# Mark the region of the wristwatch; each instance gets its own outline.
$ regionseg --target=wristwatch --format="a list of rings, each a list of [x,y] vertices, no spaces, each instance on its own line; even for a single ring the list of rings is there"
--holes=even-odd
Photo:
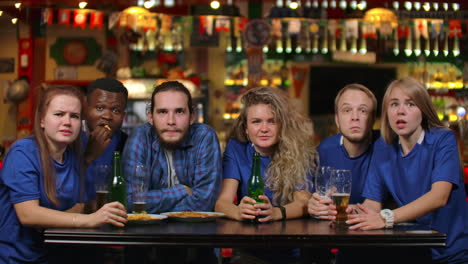
[[[388,209],[384,209],[380,211],[380,214],[383,219],[385,222],[385,228],[393,228],[394,222],[394,214],[392,210]]]

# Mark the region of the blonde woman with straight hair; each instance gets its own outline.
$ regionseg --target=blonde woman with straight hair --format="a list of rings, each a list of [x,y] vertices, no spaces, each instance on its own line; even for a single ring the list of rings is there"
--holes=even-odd
[[[216,211],[225,213],[227,217],[238,221],[251,220],[260,215],[259,222],[265,222],[303,217],[307,215],[307,204],[310,194],[307,190],[308,182],[308,177],[315,165],[316,151],[312,141],[313,133],[312,122],[293,107],[285,94],[280,90],[268,87],[259,87],[248,90],[242,97],[241,101],[243,106],[240,115],[234,124],[223,158],[223,179],[221,192],[215,207]],[[259,196],[263,203],[255,204],[254,197],[247,197],[247,188],[252,166],[252,158],[254,152],[260,153],[261,173],[265,183],[264,195]],[[258,249],[255,255],[262,259],[262,255],[266,255],[277,262],[282,260],[276,253],[269,250],[267,254],[262,254]],[[282,255],[288,257],[294,257],[295,252]],[[240,203],[233,203],[236,197]]]
[[[368,230],[386,228],[392,228],[395,224],[414,220],[420,224],[425,225],[429,228],[447,234],[446,247],[432,249],[432,263],[468,263],[468,206],[465,200],[465,193],[460,164],[457,141],[454,133],[443,125],[438,119],[428,93],[422,84],[411,78],[407,77],[391,82],[384,96],[381,119],[382,125],[382,139],[376,143],[374,154],[363,195],[366,199],[362,205],[356,205],[362,213],[349,215],[348,224],[353,225],[350,229],[355,230]],[[382,208],[382,202],[388,194],[392,196],[399,207],[393,210]]]

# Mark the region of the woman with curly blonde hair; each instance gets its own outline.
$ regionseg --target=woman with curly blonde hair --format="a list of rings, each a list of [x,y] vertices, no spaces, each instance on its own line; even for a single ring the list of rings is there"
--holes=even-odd
[[[215,207],[216,211],[225,213],[227,217],[236,220],[253,220],[256,216],[260,216],[259,222],[264,222],[289,219],[302,217],[307,215],[307,204],[310,194],[307,190],[308,182],[308,177],[315,166],[316,151],[312,141],[313,133],[313,128],[311,120],[299,113],[290,103],[286,95],[280,90],[268,87],[259,87],[248,90],[243,96],[241,100],[243,107],[239,117],[235,122],[223,158],[223,179],[221,192]],[[247,197],[247,185],[250,177],[254,152],[260,153],[261,173],[265,183],[264,195],[257,197],[264,202],[256,204],[254,197]],[[277,262],[281,260],[276,253],[271,256]],[[291,254],[287,254],[287,258],[291,260]],[[236,196],[240,202],[235,204]]]

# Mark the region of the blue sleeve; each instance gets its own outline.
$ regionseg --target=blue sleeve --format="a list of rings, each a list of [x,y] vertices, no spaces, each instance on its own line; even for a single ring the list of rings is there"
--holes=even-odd
[[[439,181],[446,181],[451,183],[455,185],[455,188],[462,186],[461,169],[457,141],[455,135],[451,131],[445,133],[444,132],[445,136],[440,137],[440,141],[436,143],[435,150],[435,157],[434,166],[431,177],[432,183]]]
[[[27,149],[15,148],[9,151],[2,169],[2,180],[9,190],[10,200],[12,204],[18,203],[31,200],[39,200],[41,195],[40,188],[40,170],[38,166],[38,156],[36,156],[37,152],[28,152]]]
[[[227,179],[230,178],[235,179],[239,181],[241,180],[241,173],[238,162],[237,158],[238,154],[235,147],[234,143],[231,139],[227,145],[223,157],[223,179]]]

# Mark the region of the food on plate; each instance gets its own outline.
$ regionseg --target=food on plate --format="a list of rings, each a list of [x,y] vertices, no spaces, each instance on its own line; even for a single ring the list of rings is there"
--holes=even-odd
[[[158,218],[155,218],[148,214],[131,214],[133,215],[128,215],[128,220],[131,221],[150,220],[156,219]]]
[[[181,212],[173,213],[169,213],[168,216],[173,217],[178,217],[193,218],[208,217],[212,217],[213,215],[213,214],[201,212],[183,211]]]

